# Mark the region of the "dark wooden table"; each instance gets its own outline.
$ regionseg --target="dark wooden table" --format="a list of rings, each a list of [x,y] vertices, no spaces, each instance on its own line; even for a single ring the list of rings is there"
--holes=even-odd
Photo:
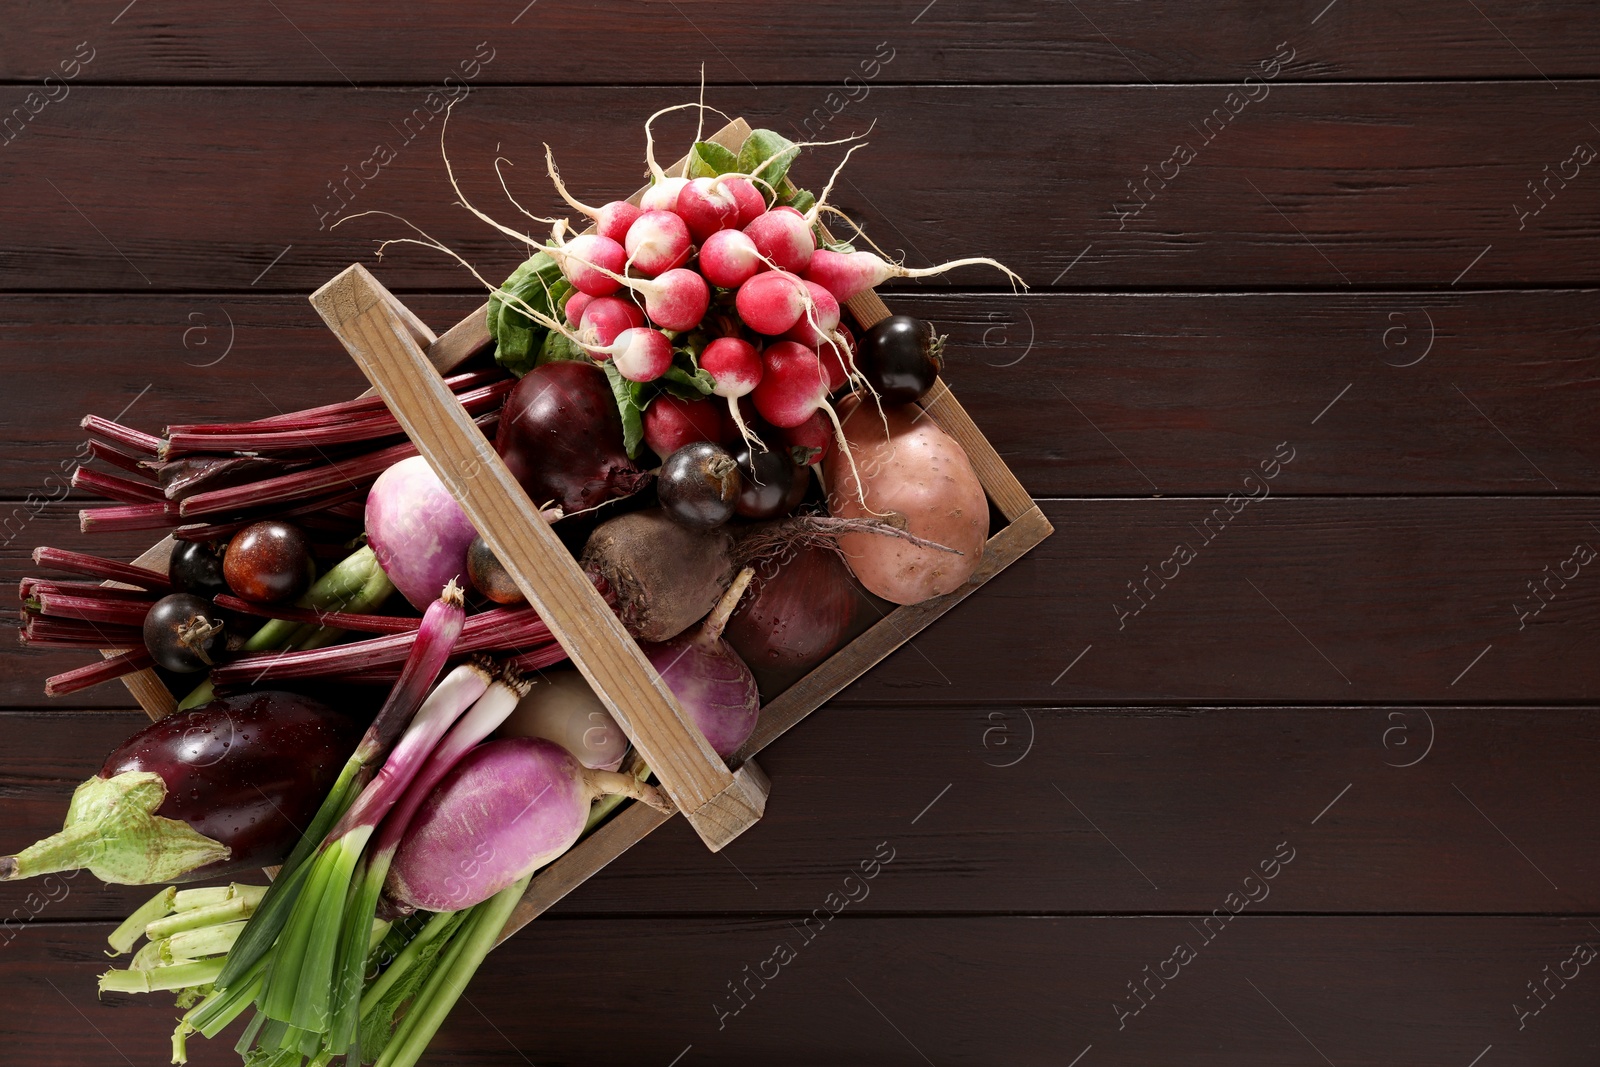
[[[556,210],[539,158],[549,141],[578,195],[598,202],[639,184],[645,114],[691,97],[704,61],[710,102],[755,124],[825,140],[873,128],[835,198],[912,265],[988,253],[1019,269],[1033,289],[1017,297],[977,271],[888,292],[890,305],[933,318],[955,338],[948,380],[1057,525],[1056,536],[768,751],[773,801],[761,826],[714,856],[676,819],[491,957],[436,1044],[433,1064],[1071,1064],[1590,1065],[1600,1059],[1600,852],[1600,572],[1600,449],[1594,433],[1600,343],[1600,25],[1584,0],[1332,0],[1191,5],[860,0],[802,8],[723,3],[337,4],[98,0],[11,5],[0,29],[0,315],[1,555],[14,578],[34,544],[82,545],[66,488],[86,410],[144,425],[267,414],[350,395],[359,375],[308,307],[306,295],[399,224],[334,220],[372,209],[401,213],[499,278],[518,261],[514,247],[452,204],[438,152],[441,98],[471,92],[450,125],[450,150],[469,197],[513,218],[490,169],[497,150],[517,163],[509,180],[534,213]],[[0,1044],[7,1064],[162,1064],[174,1012],[158,998],[95,997],[105,934],[143,895],[83,877],[1,890]],[[79,657],[9,650],[0,678],[0,823],[8,849],[58,826],[71,787],[144,720],[117,685],[48,703],[40,682]],[[463,271],[412,248],[375,269],[436,327],[480,300]],[[673,159],[693,128],[681,113],[660,124]],[[221,1041],[194,1044],[196,1064],[237,1062]],[[864,899],[847,873],[889,855]],[[800,177],[819,186],[838,148],[804,161]],[[93,543],[131,556],[150,539],[130,533]]]

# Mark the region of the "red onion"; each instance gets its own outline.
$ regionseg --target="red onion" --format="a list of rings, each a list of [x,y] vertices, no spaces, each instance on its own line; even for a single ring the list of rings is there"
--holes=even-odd
[[[823,546],[797,545],[788,559],[775,559],[758,564],[759,571],[750,594],[734,613],[727,627],[726,640],[754,668],[773,671],[805,671],[821,663],[845,642],[861,601],[846,566],[835,551]]]

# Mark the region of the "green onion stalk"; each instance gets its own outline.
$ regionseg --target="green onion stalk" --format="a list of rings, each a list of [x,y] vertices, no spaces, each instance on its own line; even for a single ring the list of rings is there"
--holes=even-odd
[[[215,992],[180,1021],[179,1032],[201,1032],[211,1038],[259,998],[271,1022],[289,1022],[277,1017],[294,1013],[282,1010],[285,974],[297,974],[304,966],[310,932],[303,921],[292,929],[287,929],[304,892],[313,906],[333,899],[329,894],[330,870],[318,860],[327,853],[325,840],[357,800],[426,697],[453,650],[464,622],[461,589],[451,583],[423,616],[414,645],[386,701],[226,959],[215,983]],[[270,1001],[267,987],[270,977],[279,991]]]
[[[363,546],[329,569],[295,603],[296,607],[311,610],[366,614],[376,611],[394,591],[394,586],[380,566],[371,546]],[[242,644],[241,652],[257,652],[289,649],[302,650],[318,648],[336,641],[346,630],[272,618]],[[215,693],[208,678],[179,703],[178,710],[188,710],[208,703]]]

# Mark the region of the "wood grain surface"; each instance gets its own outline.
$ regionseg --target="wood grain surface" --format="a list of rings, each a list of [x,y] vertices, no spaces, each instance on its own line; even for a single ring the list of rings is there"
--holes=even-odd
[[[932,319],[952,340],[944,378],[1057,533],[761,752],[774,797],[762,822],[717,856],[671,819],[496,950],[424,1062],[442,1064],[1158,1064],[1585,1065],[1600,1059],[1596,980],[1575,946],[1600,945],[1595,754],[1600,742],[1600,586],[1580,547],[1600,545],[1600,455],[1595,442],[1600,243],[1600,40],[1589,3],[1247,1],[1200,7],[1115,3],[821,3],[804,22],[717,1],[394,6],[41,1],[8,9],[0,39],[0,578],[23,577],[35,543],[136,556],[149,533],[79,536],[70,477],[87,411],[154,431],[167,422],[258,417],[353,395],[366,383],[304,297],[357,260],[440,333],[484,299],[467,273],[414,247],[371,255],[402,223],[357,212],[395,211],[501,277],[520,252],[455,206],[439,157],[442,97],[471,91],[450,120],[448,146],[468,198],[512,219],[491,164],[506,155],[510,188],[534,214],[555,209],[539,146],[548,141],[578,197],[598,202],[639,186],[645,115],[695,96],[703,62],[711,105],[817,141],[872,131],[834,189],[836,203],[910,266],[989,253],[1023,273],[1027,294],[978,269],[884,288],[889,307]],[[164,1063],[173,1010],[164,998],[95,997],[109,926],[148,894],[79,878],[0,887],[0,1042],[19,1064]],[[0,801],[7,851],[58,827],[72,787],[144,719],[116,684],[48,702],[41,681],[82,656],[9,647],[0,658]],[[679,112],[656,123],[663,163],[681,154],[695,118]],[[803,158],[796,179],[820,189],[843,145]],[[230,1041],[194,1042],[195,1064],[235,1063]]]

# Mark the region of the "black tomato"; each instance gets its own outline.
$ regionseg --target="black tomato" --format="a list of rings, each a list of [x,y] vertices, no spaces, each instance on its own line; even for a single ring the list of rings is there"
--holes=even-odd
[[[314,577],[315,567],[306,535],[297,526],[278,520],[266,520],[248,526],[233,537],[224,556],[224,576],[229,587],[240,598],[259,603],[270,603],[294,598],[305,592]]]
[[[143,638],[147,649],[160,666],[179,673],[194,673],[213,665],[226,649],[226,639],[221,616],[209,601],[190,593],[175,593],[161,598],[148,610],[143,625]]]
[[[862,335],[856,353],[857,367],[885,403],[899,404],[917,401],[930,390],[943,366],[944,337],[936,335],[932,323],[907,315],[895,315],[881,321]]]
[[[657,492],[663,509],[676,523],[691,528],[710,528],[724,523],[734,515],[741,488],[741,478],[738,466],[726,450],[709,442],[694,442],[678,449],[663,462],[657,477]]]
[[[206,542],[177,542],[169,561],[169,579],[178,590],[208,599],[229,591],[224,576],[223,552],[220,546]]]
[[[524,602],[525,598],[506,570],[481,536],[472,540],[467,553],[468,578],[474,589],[489,600],[502,605],[516,605]]]
[[[770,519],[782,516],[793,510],[804,496],[807,484],[802,477],[807,471],[797,467],[788,449],[754,450],[745,442],[733,454],[740,473],[741,489],[734,508],[740,516],[753,519]]]

